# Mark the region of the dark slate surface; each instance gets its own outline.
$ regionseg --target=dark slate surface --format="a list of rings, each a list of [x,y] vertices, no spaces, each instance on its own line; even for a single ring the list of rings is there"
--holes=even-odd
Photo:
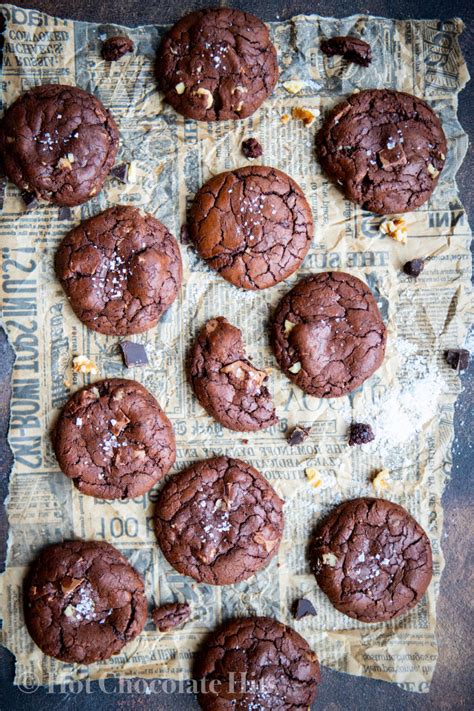
[[[472,423],[474,408],[474,358],[471,367],[462,377],[464,390],[456,405],[455,438],[452,477],[443,496],[445,515],[445,537],[443,545],[446,558],[446,567],[442,577],[438,609],[439,660],[429,694],[413,694],[387,683],[365,679],[323,669],[323,680],[314,708],[326,711],[380,711],[455,710],[474,707],[474,677],[471,672],[473,651],[472,616],[472,585],[469,580],[470,550],[472,546],[472,513],[473,495],[471,477],[474,467],[474,430]],[[12,654],[0,648],[0,710],[40,709],[47,711],[60,707],[79,709],[156,709],[162,711],[186,711],[199,708],[192,695],[163,693],[158,680],[151,688],[151,694],[144,694],[143,682],[135,681],[121,693],[117,693],[118,682],[110,680],[101,689],[97,682],[81,689],[77,685],[55,690],[38,689],[29,694],[13,686],[14,662]],[[471,0],[434,1],[407,0],[352,2],[345,0],[327,0],[323,4],[306,0],[243,0],[220,4],[251,11],[265,20],[286,19],[298,13],[314,13],[341,17],[357,13],[366,13],[398,18],[433,18],[448,19],[457,15],[465,21],[466,29],[461,38],[461,46],[473,74],[474,26],[474,5]],[[218,6],[216,2],[201,0],[170,0],[166,3],[140,0],[35,0],[23,2],[17,0],[16,5],[27,8],[36,8],[52,14],[77,19],[131,25],[150,23],[171,23],[187,12],[201,7]],[[10,383],[13,355],[4,334],[0,329],[0,500],[5,499],[11,456],[6,444]],[[474,154],[471,146],[458,176],[461,197],[474,225]],[[459,118],[469,136],[474,136],[474,81],[460,95]],[[7,533],[7,524],[4,511],[0,509],[0,560],[4,561]]]

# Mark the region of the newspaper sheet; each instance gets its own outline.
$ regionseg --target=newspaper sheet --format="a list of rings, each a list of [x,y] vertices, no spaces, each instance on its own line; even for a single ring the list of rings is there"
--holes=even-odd
[[[191,675],[193,655],[205,633],[225,618],[248,614],[271,615],[294,626],[314,648],[323,664],[341,671],[395,682],[412,691],[427,691],[436,664],[436,601],[443,567],[441,494],[450,473],[454,402],[459,389],[458,376],[444,364],[443,350],[463,345],[469,316],[470,232],[454,179],[468,141],[457,119],[457,96],[469,77],[458,43],[462,21],[398,20],[360,16],[338,19],[307,15],[269,25],[278,51],[281,76],[274,94],[252,118],[239,122],[200,123],[182,118],[164,103],[154,80],[154,56],[165,27],[124,28],[54,18],[37,11],[1,5],[5,23],[0,97],[4,108],[32,85],[55,82],[77,85],[97,95],[112,112],[120,128],[121,146],[118,161],[133,163],[137,178],[125,186],[109,178],[102,193],[61,220],[54,205],[27,212],[16,187],[7,183],[0,218],[3,324],[15,353],[9,442],[15,458],[7,504],[10,532],[6,569],[0,583],[3,621],[0,640],[16,655],[16,683],[30,674],[45,685],[73,679],[128,676],[186,678]],[[285,283],[259,293],[241,292],[210,270],[186,241],[180,240],[185,272],[181,295],[155,329],[135,338],[147,346],[150,366],[125,370],[114,338],[91,332],[76,319],[53,272],[54,250],[65,233],[82,220],[118,202],[138,206],[158,217],[178,238],[194,193],[211,175],[246,164],[239,145],[251,135],[264,145],[263,163],[280,168],[300,183],[311,205],[315,221],[315,239],[301,270]],[[72,355],[85,354],[97,363],[101,377],[121,376],[140,380],[156,397],[172,421],[178,439],[175,472],[201,458],[221,453],[242,458],[261,470],[285,500],[286,529],[281,549],[267,569],[248,581],[227,588],[200,585],[174,571],[157,548],[151,520],[159,486],[138,500],[104,501],[81,495],[58,469],[49,437],[60,407],[91,377],[72,373]],[[28,636],[23,619],[21,583],[27,567],[44,544],[77,537],[106,540],[117,546],[144,577],[150,605],[183,598],[192,603],[192,620],[182,630],[158,633],[150,621],[141,635],[114,658],[88,667],[68,665],[44,656]],[[432,200],[407,216],[408,244],[398,244],[379,232],[381,219],[346,201],[322,173],[315,157],[314,138],[326,111],[353,90],[386,86],[423,96],[441,117],[449,145],[446,166]],[[426,596],[411,613],[386,624],[365,625],[336,612],[316,585],[304,554],[310,533],[323,513],[343,499],[374,494],[372,476],[383,467],[389,470],[388,487],[376,493],[405,505],[430,534],[434,556],[434,578]],[[365,280],[374,291],[389,332],[385,364],[363,387],[349,396],[328,401],[306,396],[279,371],[269,349],[267,324],[278,299],[304,274],[329,269],[346,270]],[[219,314],[241,328],[256,367],[271,368],[271,383],[280,419],[270,430],[244,435],[224,429],[203,412],[185,379],[184,355],[202,323]],[[323,56],[318,47],[322,36],[355,33],[372,44],[374,59],[368,69]],[[137,50],[116,63],[106,63],[99,54],[103,38],[124,32],[131,37]],[[346,446],[349,421],[372,421],[378,438],[365,448]],[[300,595],[314,601],[318,615],[294,622],[289,609]],[[401,274],[401,264],[414,256],[427,258],[426,269],[416,282]],[[299,447],[289,448],[285,435],[295,424],[312,425],[311,436]],[[310,127],[295,119],[280,121],[298,105],[319,115]],[[315,489],[304,474],[307,467],[316,467],[322,484]],[[296,96],[283,87],[291,79],[304,83]]]

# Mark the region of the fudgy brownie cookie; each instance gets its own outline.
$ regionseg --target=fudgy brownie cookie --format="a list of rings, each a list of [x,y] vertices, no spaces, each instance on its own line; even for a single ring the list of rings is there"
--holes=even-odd
[[[270,39],[268,30],[264,23],[252,15],[235,9],[224,8],[198,10],[185,16],[164,36],[158,53],[156,71],[160,89],[164,92],[166,100],[177,111],[188,118],[210,121],[228,119],[241,119],[250,116],[272,92],[278,78],[278,68],[276,51]]]
[[[210,711],[243,711],[272,709],[276,711],[307,711],[315,698],[320,677],[320,669],[317,657],[308,644],[296,631],[271,618],[266,617],[239,618],[228,622],[207,639],[203,653],[199,656],[196,670],[197,678],[204,681],[205,692],[199,694],[199,702],[202,709]]]
[[[169,471],[175,460],[176,453],[174,433],[170,422],[154,397],[137,381],[116,378],[97,382],[75,393],[62,410],[53,437],[53,444],[60,467],[64,474],[73,480],[75,485],[82,493],[104,499],[121,499],[138,497],[146,492]]]
[[[378,622],[391,619],[406,612],[415,606],[423,596],[430,582],[432,574],[432,556],[430,542],[424,530],[404,508],[387,500],[371,498],[359,498],[341,504],[322,522],[317,531],[313,550],[316,578],[319,585],[336,609],[349,616],[364,622]]]
[[[199,462],[171,478],[160,494],[155,513],[155,530],[160,547],[169,563],[180,573],[191,576],[197,581],[218,585],[230,585],[249,578],[265,567],[278,550],[284,527],[282,508],[283,503],[266,479],[255,469],[241,460],[221,456]]]
[[[114,120],[98,99],[78,87],[54,84],[34,87],[18,98],[7,110],[0,124],[0,150],[8,177],[22,190],[33,193],[36,197],[58,205],[71,206],[81,204],[99,192],[108,173],[114,162],[119,143],[119,133]]]
[[[270,287],[285,279],[298,269],[308,251],[313,235],[313,221],[310,207],[297,183],[284,173],[274,168],[263,166],[247,166],[212,177],[199,191],[190,210],[189,223],[190,236],[194,242],[200,255],[227,280],[239,287],[252,290]]]
[[[142,215],[136,207],[118,205],[83,222],[68,233],[60,244],[55,261],[56,273],[78,318],[90,328],[104,334],[120,336],[142,332],[156,325],[162,315],[175,299],[181,284],[182,274],[181,256],[177,242],[164,225],[149,214]]]
[[[269,379],[267,372],[256,368],[247,359],[241,331],[221,316],[210,320],[205,324],[191,350],[188,362],[188,374],[194,391],[199,401],[209,414],[227,428],[239,431],[254,431],[269,427],[276,423],[277,419],[271,395],[264,383]]]
[[[338,105],[330,112],[316,138],[317,154],[322,166],[331,180],[339,185],[346,198],[360,205],[365,209],[378,214],[387,214],[411,211],[425,202],[433,192],[445,163],[447,148],[446,139],[439,119],[428,105],[420,99],[411,95],[386,89],[373,89],[354,94]]]
[[[77,540],[52,545],[43,550],[26,577],[24,587],[24,608],[26,625],[33,640],[45,654],[69,663],[90,664],[99,660],[104,660],[116,654],[142,631],[147,618],[147,608],[143,580],[118,550],[106,542]]]
[[[386,330],[373,294],[365,283],[352,275],[342,272],[324,272],[311,275],[300,282],[282,298],[275,313],[272,332],[272,345],[278,363],[287,376],[308,394],[327,398],[345,395],[361,385],[381,364],[385,353]]]

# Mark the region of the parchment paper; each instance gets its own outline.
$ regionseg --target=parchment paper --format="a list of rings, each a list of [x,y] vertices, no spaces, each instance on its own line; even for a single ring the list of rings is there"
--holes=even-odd
[[[16,655],[16,680],[32,673],[42,684],[105,676],[190,677],[194,651],[206,632],[225,618],[246,614],[272,615],[294,626],[312,645],[323,664],[345,672],[393,681],[411,690],[427,691],[436,661],[435,607],[443,561],[441,549],[443,515],[441,496],[450,471],[454,400],[459,389],[458,376],[443,363],[443,349],[463,345],[468,318],[470,272],[469,229],[454,180],[468,143],[456,117],[457,95],[469,77],[457,41],[462,21],[398,21],[360,16],[341,19],[301,16],[270,26],[279,54],[281,77],[274,94],[253,117],[241,122],[201,123],[185,120],[162,102],[153,78],[154,55],[164,28],[148,26],[131,29],[61,20],[33,11],[2,5],[6,21],[1,99],[5,107],[30,86],[50,82],[72,83],[96,94],[113,113],[122,133],[119,161],[134,162],[137,181],[125,186],[109,179],[99,196],[72,211],[71,219],[58,220],[59,209],[48,205],[27,213],[16,188],[8,183],[0,219],[3,323],[16,354],[9,440],[15,459],[8,500],[10,533],[6,569],[1,581],[3,623],[0,640]],[[186,272],[180,297],[156,328],[136,338],[147,345],[150,366],[125,370],[117,349],[117,339],[89,331],[74,316],[53,271],[53,258],[60,238],[80,221],[118,202],[139,206],[155,215],[178,237],[192,195],[209,176],[247,163],[240,152],[241,140],[253,135],[264,145],[263,162],[288,172],[302,187],[313,208],[316,238],[302,268],[288,282],[260,293],[241,292],[208,269],[189,244],[180,244]],[[58,469],[48,436],[61,405],[90,378],[70,372],[73,354],[86,354],[98,364],[100,377],[121,376],[139,379],[158,399],[175,425],[178,453],[175,472],[197,459],[220,453],[243,458],[262,471],[285,499],[286,530],[280,552],[268,568],[246,583],[221,588],[197,584],[175,572],[164,559],[155,542],[152,519],[156,490],[134,501],[106,502],[81,495]],[[149,621],[144,632],[113,659],[87,667],[74,667],[44,656],[29,638],[22,616],[21,584],[26,568],[44,544],[74,537],[105,539],[117,546],[145,577],[149,604],[186,598],[193,605],[192,621],[181,630],[159,634]],[[397,244],[377,231],[381,220],[346,201],[321,173],[314,154],[314,136],[326,111],[351,90],[376,87],[398,88],[425,98],[440,116],[449,141],[446,167],[431,201],[407,216],[408,245]],[[434,556],[434,578],[426,596],[411,613],[387,624],[365,625],[336,612],[317,588],[304,554],[310,532],[322,514],[341,500],[374,492],[370,477],[384,465],[390,472],[390,484],[381,494],[406,506],[430,534]],[[306,396],[280,373],[269,350],[267,322],[279,298],[300,276],[329,268],[344,269],[366,280],[376,294],[390,333],[384,366],[357,392],[345,398],[321,400]],[[204,320],[222,314],[241,328],[256,366],[272,368],[271,383],[281,421],[271,430],[244,435],[223,429],[203,412],[185,380],[183,355]],[[437,381],[428,417],[398,449],[347,447],[347,423],[366,420],[375,402],[412,382],[414,363]],[[368,69],[345,63],[339,58],[328,60],[319,51],[320,37],[353,32],[372,44],[374,60]],[[136,51],[118,62],[106,63],[100,57],[101,39],[124,32],[134,40]],[[295,597],[308,596],[317,608],[318,616],[295,622],[288,611]],[[310,128],[293,119],[284,125],[279,118],[297,105],[322,112]],[[297,423],[314,425],[309,439],[299,448],[289,448],[284,433]],[[399,267],[414,256],[430,257],[422,276],[415,282],[402,275]],[[313,488],[304,474],[307,466],[315,466],[323,484]],[[303,81],[304,89],[294,97],[282,85],[291,78]]]

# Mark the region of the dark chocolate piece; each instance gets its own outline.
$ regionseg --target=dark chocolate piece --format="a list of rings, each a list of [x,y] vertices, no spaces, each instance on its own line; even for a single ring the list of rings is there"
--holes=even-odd
[[[58,212],[58,219],[61,220],[71,220],[72,218],[72,213],[71,209],[67,206],[61,206]]]
[[[358,445],[362,445],[370,442],[374,440],[375,438],[372,428],[369,424],[363,423],[352,423],[350,427],[349,442],[349,446]]]
[[[252,159],[257,158],[263,155],[263,149],[260,143],[254,138],[250,138],[242,142],[241,147],[243,155],[247,158]]]
[[[413,277],[418,277],[424,269],[424,261],[418,258],[406,262],[403,266],[403,270],[406,275]]]
[[[154,609],[152,613],[152,618],[155,625],[160,632],[164,632],[176,627],[183,625],[189,618],[191,613],[190,607],[187,602],[181,603],[168,603]]]
[[[449,349],[445,351],[445,358],[447,363],[454,369],[460,371],[466,370],[469,365],[470,354],[468,350],[464,349]]]
[[[125,365],[127,368],[139,365],[148,365],[149,361],[145,347],[143,344],[130,341],[121,341],[119,345]]]
[[[26,211],[31,211],[35,210],[39,206],[39,202],[35,194],[31,192],[25,191],[21,191],[21,197],[24,203]]]
[[[109,175],[125,184],[128,182],[129,163],[119,163],[110,170]]]
[[[307,599],[302,598],[302,599],[297,600],[294,606],[294,616],[297,621],[307,616],[316,616],[317,614],[316,610],[311,602]]]
[[[287,441],[290,446],[300,445],[309,435],[312,427],[301,426],[303,425],[297,425],[292,431],[289,436]]]
[[[372,53],[371,46],[366,42],[358,38],[351,36],[338,36],[321,40],[321,51],[329,57],[336,55],[342,55],[348,61],[366,67],[372,62]]]
[[[116,61],[118,60],[128,53],[133,52],[134,48],[133,40],[125,36],[115,36],[107,39],[103,44],[101,53],[103,58],[107,61]]]

